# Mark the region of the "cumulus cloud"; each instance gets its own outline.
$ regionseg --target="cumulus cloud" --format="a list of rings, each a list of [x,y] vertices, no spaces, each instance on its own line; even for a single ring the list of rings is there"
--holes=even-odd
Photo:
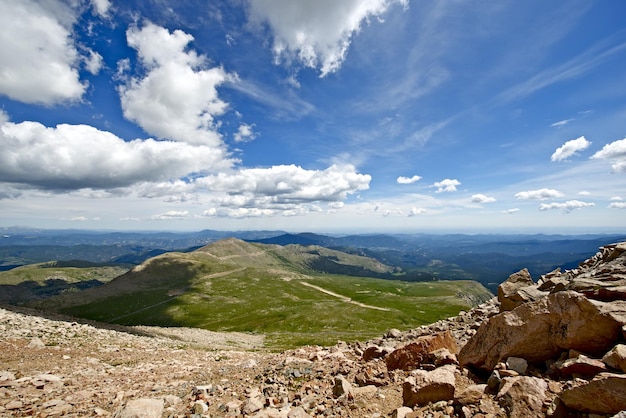
[[[96,14],[102,17],[107,17],[110,9],[111,8],[111,4],[109,0],[91,0],[92,6]]]
[[[408,0],[344,0],[340,1],[332,0],[300,1],[284,0],[254,0],[248,2],[251,21],[267,23],[273,34],[273,52],[277,63],[284,61],[296,61],[307,67],[319,69],[321,78],[338,70],[345,59],[353,36],[360,30],[362,24],[373,18],[379,18],[394,4],[408,5]]]
[[[591,145],[591,142],[587,140],[584,136],[579,137],[579,138],[565,142],[561,147],[557,148],[551,157],[551,161],[556,162],[565,160],[579,152],[587,148]]]
[[[60,125],[50,128],[36,122],[23,122],[18,124],[7,122],[0,126],[0,141],[3,145],[3,151],[0,155],[0,182],[28,185],[32,187],[53,190],[69,190],[85,188],[112,188],[129,186],[142,181],[156,181],[182,177],[190,173],[205,171],[207,167],[214,168],[226,168],[229,164],[225,163],[219,150],[205,146],[197,146],[169,141],[137,140],[126,142],[113,134],[85,125]]]
[[[626,138],[615,141],[611,143],[606,145],[599,151],[594,154],[591,158],[594,159],[606,159],[612,161],[612,170],[618,173],[622,172],[626,172]]]
[[[357,173],[355,167],[351,165],[334,165],[324,170],[307,170],[295,165],[281,165],[268,168],[254,168],[242,169],[235,173],[222,173],[197,179],[198,186],[206,188],[212,191],[221,191],[236,195],[238,199],[251,198],[255,200],[262,198],[271,203],[289,203],[323,201],[331,202],[345,200],[349,194],[368,189],[371,176]],[[239,200],[237,204],[251,204]]]
[[[622,209],[626,209],[626,202],[613,202],[608,205],[609,208]]]
[[[481,194],[473,194],[472,197],[471,201],[474,203],[489,203],[494,202],[497,200],[495,198],[486,196],[487,195]]]
[[[242,124],[238,127],[238,131],[234,134],[234,138],[235,142],[248,142],[253,140],[257,137],[257,133],[254,130],[254,125]]]
[[[427,211],[426,209],[422,208],[412,207],[408,214],[406,215],[410,217],[415,216],[426,213]]]
[[[98,53],[92,50],[88,50],[88,55],[84,57],[85,69],[86,67],[87,71],[94,75],[98,74],[103,65],[103,57]]]
[[[453,192],[457,191],[457,186],[461,185],[461,184],[458,180],[454,179],[445,179],[441,181],[433,183],[434,184],[429,187],[435,187],[437,188],[436,193],[447,192]]]
[[[515,198],[522,200],[543,200],[551,198],[556,198],[564,196],[562,192],[554,189],[542,188],[542,189],[527,191],[519,192],[515,194]]]
[[[399,176],[396,180],[398,184],[411,184],[416,182],[420,180],[423,177],[416,175],[415,175],[411,177]]]
[[[71,27],[76,18],[72,9],[64,3],[53,0],[44,2],[28,0],[0,1],[0,65],[0,93],[20,102],[49,105],[67,101],[80,100],[86,88],[86,83],[81,82],[78,70],[81,58],[72,38]]]
[[[575,200],[571,200],[561,203],[556,202],[552,203],[545,203],[540,205],[539,208],[540,211],[544,211],[554,209],[562,209],[564,213],[568,213],[574,210],[589,207],[595,206],[595,203],[591,202],[586,202]]]
[[[223,145],[215,117],[223,114],[228,105],[218,97],[217,87],[233,77],[219,67],[206,68],[206,59],[192,51],[186,51],[187,45],[193,40],[192,36],[180,30],[170,32],[166,29],[148,22],[143,28],[132,27],[127,32],[128,45],[137,50],[140,59],[147,71],[145,76],[132,78],[119,89],[124,116],[137,123],[149,133],[161,138],[219,147]]]

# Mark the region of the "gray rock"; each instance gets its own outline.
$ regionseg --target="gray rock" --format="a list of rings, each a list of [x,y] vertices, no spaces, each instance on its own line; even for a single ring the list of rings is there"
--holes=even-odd
[[[343,395],[352,395],[353,391],[352,385],[342,376],[336,376],[334,380],[333,393],[334,397],[339,397]]]
[[[507,358],[506,363],[507,369],[513,370],[522,375],[526,373],[528,367],[528,363],[524,358],[516,357],[512,357],[514,356]]]

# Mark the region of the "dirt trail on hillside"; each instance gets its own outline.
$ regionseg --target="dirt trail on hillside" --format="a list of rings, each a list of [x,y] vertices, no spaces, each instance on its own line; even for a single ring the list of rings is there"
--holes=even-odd
[[[300,283],[305,286],[309,287],[324,293],[331,296],[335,297],[347,303],[349,303],[365,308],[378,310],[383,311],[390,311],[390,309],[365,304],[355,301],[348,297],[344,296],[314,285],[307,282],[301,281]]]

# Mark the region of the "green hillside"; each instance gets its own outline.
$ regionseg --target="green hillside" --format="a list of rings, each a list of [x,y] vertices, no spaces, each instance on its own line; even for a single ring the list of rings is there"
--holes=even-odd
[[[279,349],[306,344],[330,344],[340,340],[360,340],[377,336],[391,328],[408,329],[456,314],[461,310],[490,297],[490,293],[478,283],[469,281],[409,282],[323,273],[314,270],[312,266],[324,265],[325,269],[376,274],[391,273],[393,269],[369,258],[342,253],[321,247],[281,246],[249,243],[234,239],[217,242],[189,253],[167,253],[151,259],[104,285],[75,294],[62,294],[38,305],[73,315],[101,321],[129,325],[181,326],[205,328],[214,331],[235,331],[265,334],[268,347]]]
[[[99,265],[92,263],[80,261],[73,261],[69,262],[47,262],[17,267],[7,271],[0,272],[0,303],[20,304],[29,301],[46,298],[63,293],[78,291],[99,286],[125,273],[129,267],[110,265]]]

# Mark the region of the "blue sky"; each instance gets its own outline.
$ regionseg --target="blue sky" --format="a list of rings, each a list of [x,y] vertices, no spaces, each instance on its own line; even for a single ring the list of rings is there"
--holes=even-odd
[[[620,0],[546,2],[542,0],[483,2],[470,1],[350,0],[253,0],[208,1],[0,0],[0,226],[133,230],[264,229],[330,232],[510,231],[519,232],[613,232],[626,230],[626,3]]]

